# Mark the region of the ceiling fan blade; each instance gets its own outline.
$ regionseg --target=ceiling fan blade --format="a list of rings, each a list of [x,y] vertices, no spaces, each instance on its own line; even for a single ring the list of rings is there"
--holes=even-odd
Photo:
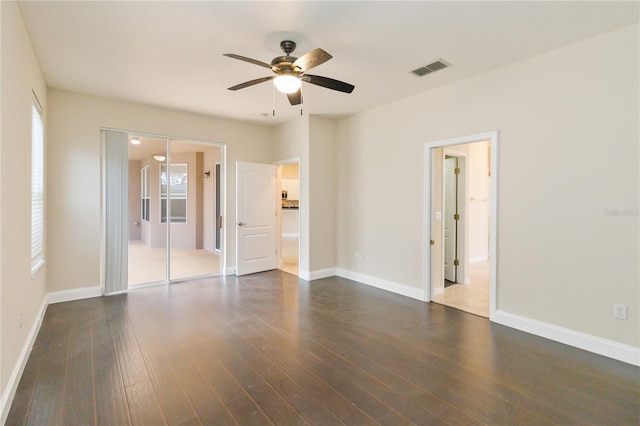
[[[264,82],[271,80],[276,77],[274,76],[267,76],[269,77],[264,77],[257,79],[245,82],[228,88],[228,90],[230,90],[234,91],[248,87]]]
[[[302,78],[303,81],[320,86],[341,92],[350,93],[354,90],[355,86],[341,81],[325,77],[314,75],[305,74]]]
[[[287,96],[291,105],[293,106],[302,104],[302,96],[300,88],[299,90],[293,93],[289,94],[287,94]]]
[[[271,65],[268,64],[264,62],[250,58],[238,55],[229,53],[225,54],[222,55],[232,58],[250,63],[270,69],[272,69]]]
[[[333,57],[323,49],[317,48],[305,54],[299,58],[293,63],[294,67],[298,67],[304,72],[325,62],[331,59]]]

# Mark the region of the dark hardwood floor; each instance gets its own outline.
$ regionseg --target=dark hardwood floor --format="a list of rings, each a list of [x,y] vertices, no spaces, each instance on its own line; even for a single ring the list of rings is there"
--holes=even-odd
[[[222,277],[133,291],[127,294],[50,305],[9,413],[7,425],[129,425],[262,425],[340,425],[533,424],[556,424],[639,425],[640,373],[639,368],[491,323],[486,319],[440,305],[423,303],[340,278],[329,278],[307,283],[279,270],[245,277]]]

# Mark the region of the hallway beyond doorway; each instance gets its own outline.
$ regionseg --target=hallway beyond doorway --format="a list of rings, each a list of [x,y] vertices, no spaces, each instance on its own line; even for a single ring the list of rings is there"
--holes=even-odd
[[[469,272],[470,282],[467,284],[454,284],[445,288],[443,292],[433,297],[432,301],[440,304],[459,309],[466,312],[489,318],[490,296],[490,262],[487,260],[469,264]]]

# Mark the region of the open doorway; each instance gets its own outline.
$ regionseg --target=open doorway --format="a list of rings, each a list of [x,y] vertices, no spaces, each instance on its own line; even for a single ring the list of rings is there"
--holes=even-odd
[[[220,168],[222,147],[216,144],[129,133],[129,141],[128,214],[129,218],[128,267],[128,287],[132,287],[172,282],[220,274],[221,270],[220,219]]]
[[[300,189],[300,180],[299,161],[296,159],[278,163],[278,180],[281,200],[280,207],[280,223],[278,259],[278,269],[297,276],[299,275],[300,228],[299,211]]]
[[[496,166],[495,161],[497,134],[491,133],[476,135],[431,143],[425,146],[425,162],[427,185],[427,213],[426,224],[428,241],[427,294],[428,300],[489,318],[496,309],[496,271],[495,222],[496,190],[495,180]]]

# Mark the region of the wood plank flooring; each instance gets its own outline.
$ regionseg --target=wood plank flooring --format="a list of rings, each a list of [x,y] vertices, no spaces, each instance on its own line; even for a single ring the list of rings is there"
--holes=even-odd
[[[427,304],[336,277],[307,282],[278,270],[244,277],[219,277],[133,291],[126,294],[50,305],[10,409],[7,425],[378,425],[457,425],[556,424],[638,425],[640,421],[640,369],[635,367],[491,323],[486,319],[436,304]]]

